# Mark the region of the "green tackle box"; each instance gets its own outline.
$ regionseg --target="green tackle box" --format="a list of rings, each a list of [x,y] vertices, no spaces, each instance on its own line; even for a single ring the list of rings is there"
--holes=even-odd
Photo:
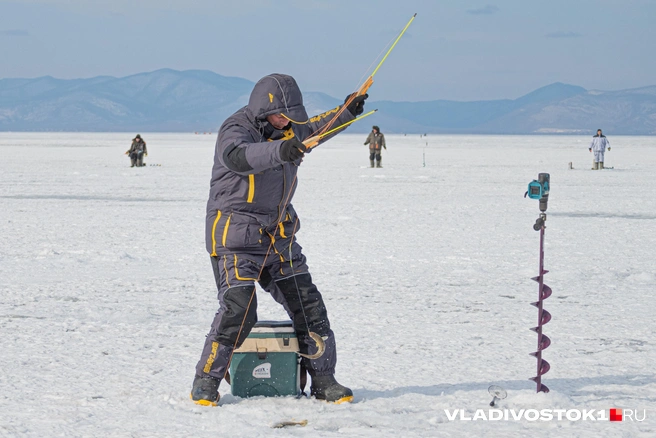
[[[240,347],[234,351],[229,370],[231,389],[232,394],[243,398],[258,396],[272,397],[279,396],[297,396],[301,395],[300,384],[300,362],[298,341],[291,321],[261,321],[256,323],[253,329]]]

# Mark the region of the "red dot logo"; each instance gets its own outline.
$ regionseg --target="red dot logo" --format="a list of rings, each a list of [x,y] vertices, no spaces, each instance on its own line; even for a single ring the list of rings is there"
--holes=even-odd
[[[617,421],[621,422],[623,418],[622,409],[619,409],[614,408],[610,409],[610,421]]]

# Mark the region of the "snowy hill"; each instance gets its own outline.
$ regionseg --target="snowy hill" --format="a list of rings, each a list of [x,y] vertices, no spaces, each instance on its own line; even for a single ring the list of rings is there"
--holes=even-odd
[[[246,103],[254,82],[245,79],[222,76],[212,72],[199,70],[181,71],[164,69],[120,78],[102,76],[86,79],[60,80],[48,76],[34,79],[0,79],[0,131],[146,131],[167,132],[215,131],[226,117]],[[463,102],[443,100],[420,102],[375,101],[375,92],[368,103],[368,108],[378,108],[379,112],[369,118],[367,123],[353,125],[349,132],[367,132],[372,124],[379,124],[387,133],[475,133],[506,134],[557,133],[587,134],[601,127],[611,134],[656,134],[656,86],[617,91],[590,91],[578,86],[554,83],[515,99]],[[343,101],[318,92],[305,92],[305,98],[309,113],[318,114],[339,104]]]
[[[46,77],[31,80],[19,79],[5,79],[0,81],[0,130],[30,131],[186,131],[198,129],[214,129],[239,106],[245,104],[253,84],[245,79],[221,76],[207,71],[178,71],[163,69],[153,72],[134,75],[123,78],[103,77],[88,79],[62,80]]]

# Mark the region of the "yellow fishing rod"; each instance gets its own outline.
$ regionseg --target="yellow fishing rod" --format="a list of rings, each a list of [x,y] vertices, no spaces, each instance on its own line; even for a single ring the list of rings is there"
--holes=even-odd
[[[417,14],[415,13],[408,22],[403,29],[396,39],[372,73],[360,88],[358,91],[356,96],[364,95],[366,93],[373,83],[373,78],[387,58],[398,42],[404,34],[415,18]]]
[[[357,121],[369,116],[379,110],[375,109],[341,125],[337,127],[331,129],[326,132],[310,137],[303,141],[303,144],[309,149],[316,147],[321,139],[339,130],[344,128]]]
[[[374,82],[373,78],[382,65],[415,18],[417,14],[415,13],[407,23],[394,41],[372,73],[358,90],[358,91],[350,95],[340,110],[329,123],[324,126],[317,134],[305,140],[304,143],[309,149],[317,146],[319,140],[329,134],[369,115],[374,112],[368,113],[347,123],[329,131],[331,125],[356,97],[366,94],[368,90]]]

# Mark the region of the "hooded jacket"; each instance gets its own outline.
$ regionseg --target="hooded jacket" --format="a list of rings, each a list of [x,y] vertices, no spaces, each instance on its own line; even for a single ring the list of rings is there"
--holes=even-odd
[[[601,152],[605,151],[606,148],[610,146],[610,144],[605,135],[601,134],[602,135],[596,134],[598,135],[593,136],[592,141],[589,147],[590,148],[595,152]]]
[[[147,148],[146,143],[140,136],[136,136],[132,141],[130,149],[128,150],[128,154],[131,155],[134,153],[137,154],[142,154],[142,153],[147,155]]]
[[[296,176],[299,162],[284,162],[280,156],[280,148],[283,141],[295,136],[300,142],[309,137],[335,117],[341,106],[309,119],[305,110],[301,92],[295,80],[290,76],[279,74],[270,74],[257,82],[250,96],[249,103],[224,121],[218,133],[206,212],[206,247],[211,256],[237,253],[266,254],[272,242],[275,253],[282,253],[287,248],[291,248],[291,243],[300,226],[291,202],[297,185]],[[273,114],[282,114],[292,121],[285,129],[278,130],[266,121],[266,117]],[[355,118],[346,108],[331,126],[336,127]],[[327,136],[322,142],[333,136]]]
[[[379,132],[375,133],[372,130],[369,134],[364,144],[365,145],[369,144],[369,148],[371,152],[377,152],[379,155],[383,148],[387,149],[386,148],[385,138],[383,134]]]

